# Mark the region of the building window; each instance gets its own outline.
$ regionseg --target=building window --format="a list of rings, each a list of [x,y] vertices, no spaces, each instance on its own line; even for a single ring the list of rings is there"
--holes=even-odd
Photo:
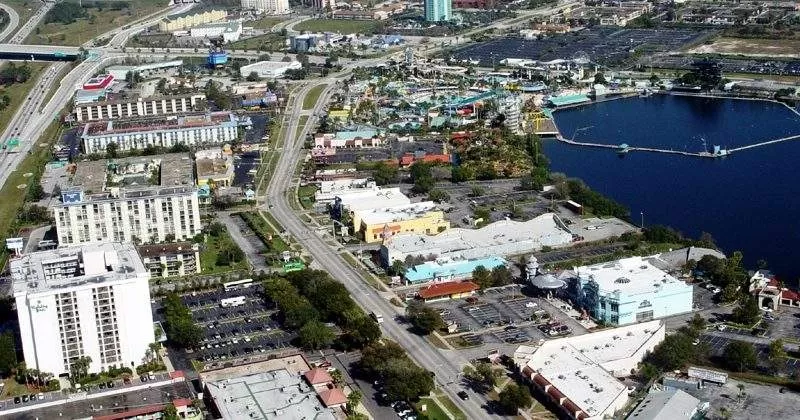
[[[610,310],[613,312],[618,312],[619,310],[619,304],[617,303],[611,303],[610,306]]]
[[[640,303],[639,308],[647,308],[652,306],[651,302],[647,300],[645,300]]]
[[[618,324],[619,323],[619,319],[618,315],[612,315],[610,318],[610,323],[614,324]]]

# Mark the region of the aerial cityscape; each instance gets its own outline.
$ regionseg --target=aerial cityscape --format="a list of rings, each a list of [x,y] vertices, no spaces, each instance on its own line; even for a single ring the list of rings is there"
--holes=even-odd
[[[0,0],[0,255],[0,419],[458,420],[479,419],[661,420],[800,418],[800,270],[791,243],[800,238],[795,214],[800,210],[800,190],[791,156],[800,154],[800,5],[797,1],[725,0]]]

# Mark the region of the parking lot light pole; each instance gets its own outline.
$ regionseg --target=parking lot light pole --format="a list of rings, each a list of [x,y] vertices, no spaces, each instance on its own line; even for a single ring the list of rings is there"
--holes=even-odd
[[[641,229],[644,229],[644,215],[643,211],[640,212],[641,218],[641,226],[640,224]]]

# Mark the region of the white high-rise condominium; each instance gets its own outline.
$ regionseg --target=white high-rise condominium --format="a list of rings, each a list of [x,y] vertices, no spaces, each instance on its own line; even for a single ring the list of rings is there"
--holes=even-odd
[[[28,368],[60,375],[71,371],[70,367],[81,358],[90,357],[89,372],[96,372],[113,367],[133,367],[145,363],[149,346],[155,339],[150,306],[149,275],[133,244],[105,243],[31,253],[11,260],[10,266],[25,361]]]
[[[288,0],[241,0],[241,7],[244,9],[251,9],[262,10],[269,14],[286,14],[290,12],[289,4]]]
[[[431,22],[440,22],[452,20],[452,0],[424,0],[425,20]]]
[[[161,242],[169,240],[189,240],[201,232],[199,204],[193,173],[193,161],[189,155],[177,153],[162,155],[78,163],[75,173],[67,183],[61,187],[61,201],[51,205],[55,222],[59,245],[64,246],[95,242],[125,242],[144,243]]]

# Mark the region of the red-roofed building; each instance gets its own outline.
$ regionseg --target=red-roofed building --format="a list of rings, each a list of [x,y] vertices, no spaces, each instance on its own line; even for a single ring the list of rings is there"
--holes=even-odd
[[[133,418],[162,412],[165,408],[166,404],[162,403],[160,404],[155,404],[134,408],[124,411],[107,415],[97,416],[92,417],[93,420],[117,420]],[[184,398],[174,399],[172,403],[179,412],[186,412],[187,407],[191,406],[192,400]]]
[[[328,408],[333,408],[342,406],[347,403],[347,397],[344,393],[343,390],[337,387],[330,387],[320,391],[318,395],[323,404]]]
[[[319,385],[326,385],[333,382],[332,378],[326,370],[318,368],[314,368],[304,373],[304,377],[309,384],[315,387]]]
[[[759,270],[751,277],[749,289],[750,293],[758,299],[759,306],[763,308],[769,308],[773,310],[777,310],[779,305],[796,307],[800,307],[800,295],[797,291],[782,287],[780,281],[767,270]]]
[[[461,282],[450,282],[436,283],[419,290],[418,296],[425,301],[431,301],[463,298],[473,295],[475,291],[479,289],[478,285],[470,281],[463,281]]]
[[[114,79],[113,75],[105,74],[94,77],[90,79],[83,85],[83,89],[88,90],[104,89],[109,86]]]

